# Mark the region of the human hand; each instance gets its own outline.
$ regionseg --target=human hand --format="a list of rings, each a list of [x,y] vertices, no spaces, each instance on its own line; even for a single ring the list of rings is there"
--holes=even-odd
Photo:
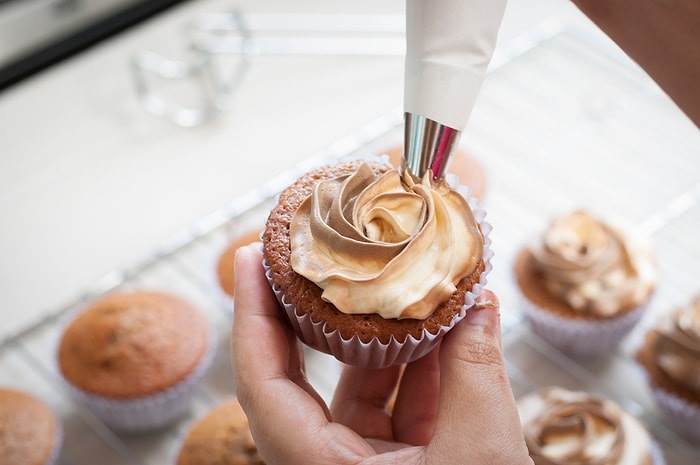
[[[248,417],[252,434],[263,458],[268,465],[389,464],[459,464],[520,465],[531,464],[521,428],[516,406],[503,363],[501,351],[498,301],[493,293],[486,291],[460,324],[448,333],[437,348],[421,359],[406,365],[403,374],[398,366],[375,370],[350,366],[344,367],[330,410],[306,379],[302,346],[289,326],[265,278],[258,244],[239,249],[236,259],[236,299],[231,346],[232,361],[239,400]],[[387,411],[387,404],[398,384],[398,390],[392,412]]]

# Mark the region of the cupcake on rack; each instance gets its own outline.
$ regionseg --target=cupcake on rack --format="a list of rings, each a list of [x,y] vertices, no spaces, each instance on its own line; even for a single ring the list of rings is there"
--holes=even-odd
[[[483,221],[485,213],[445,182],[435,183],[428,176],[414,182],[390,166],[372,161],[354,160],[320,167],[304,175],[281,193],[269,216],[263,236],[264,264],[268,278],[294,329],[303,342],[346,363],[375,368],[410,362],[428,353],[443,335],[462,319],[480,291],[490,268],[489,225]]]
[[[649,243],[643,238],[634,238],[583,210],[578,210],[553,220],[541,236],[520,250],[514,265],[515,280],[522,296],[522,308],[524,316],[535,333],[563,351],[576,355],[594,355],[611,351],[640,319],[656,285],[656,269]]]
[[[687,305],[677,309],[670,314],[665,316],[652,328],[646,334],[644,343],[637,353],[637,359],[646,374],[655,398],[660,409],[678,431],[694,440],[700,440],[700,293]]]
[[[625,411],[612,401],[605,398],[584,392],[571,391],[558,387],[548,387],[529,394],[518,400],[518,406],[526,442],[531,457],[536,465],[663,465],[665,461],[659,447],[653,440],[645,426],[635,417]]]
[[[232,398],[222,402],[213,408],[190,428],[180,446],[176,463],[178,465],[264,465],[250,432],[247,418],[236,398]]]
[[[241,247],[260,240],[261,231],[257,230],[252,230],[244,234],[236,237],[229,242],[219,256],[216,265],[216,272],[217,280],[222,291],[229,297],[234,297],[235,281],[234,264],[236,251]]]
[[[211,362],[215,345],[215,335],[202,314],[188,302],[176,296],[161,292],[135,291],[104,296],[93,302],[73,319],[64,330],[59,343],[57,357],[59,371],[75,399],[89,408],[109,426],[119,431],[136,432],[151,430],[168,425],[187,410],[196,387]]]
[[[52,465],[56,463],[62,444],[62,429],[58,419],[50,408],[43,402],[32,395],[22,391],[6,388],[0,388],[0,463],[11,465]]]

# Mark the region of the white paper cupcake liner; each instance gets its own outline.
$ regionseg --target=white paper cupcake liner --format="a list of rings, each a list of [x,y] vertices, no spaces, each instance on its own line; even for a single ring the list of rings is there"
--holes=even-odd
[[[524,317],[530,326],[533,332],[559,349],[571,355],[586,357],[601,355],[612,351],[641,319],[646,309],[646,303],[619,316],[602,320],[581,320],[559,316],[537,306],[528,299],[520,292],[520,307]]]
[[[86,407],[108,426],[115,431],[130,433],[144,432],[159,429],[173,422],[188,410],[199,383],[204,376],[213,359],[216,349],[216,333],[209,327],[207,347],[201,359],[190,374],[184,379],[175,385],[159,393],[132,399],[115,399],[86,392],[75,386],[62,376],[63,383],[73,398],[80,404]]]
[[[325,322],[313,322],[308,314],[299,314],[291,303],[287,302],[284,293],[273,282],[268,264],[263,260],[265,273],[275,294],[299,339],[307,345],[317,350],[332,355],[341,362],[366,368],[376,369],[410,362],[418,359],[429,353],[446,333],[465,317],[467,312],[474,304],[476,298],[486,284],[487,275],[492,270],[491,260],[493,253],[490,248],[491,242],[489,236],[493,226],[483,220],[487,213],[480,208],[478,199],[466,197],[484,236],[484,248],[483,257],[485,268],[480,277],[480,281],[465,295],[464,303],[458,314],[455,315],[448,325],[441,326],[435,334],[424,330],[418,339],[409,334],[405,341],[398,341],[392,337],[386,344],[375,338],[368,342],[361,341],[357,335],[345,340],[338,330],[328,331]]]

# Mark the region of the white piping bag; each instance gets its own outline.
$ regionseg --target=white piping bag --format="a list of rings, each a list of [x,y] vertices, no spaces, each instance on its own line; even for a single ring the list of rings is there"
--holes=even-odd
[[[453,152],[471,113],[492,56],[507,0],[406,0],[406,30],[407,44],[405,68],[404,97],[405,125],[402,171],[421,179],[430,169],[435,182],[444,176]]]

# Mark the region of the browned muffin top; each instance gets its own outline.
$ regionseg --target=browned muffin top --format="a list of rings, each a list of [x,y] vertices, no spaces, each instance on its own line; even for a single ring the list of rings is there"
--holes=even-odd
[[[222,403],[215,407],[205,416],[195,423],[188,433],[181,447],[177,461],[177,465],[265,465],[258,452],[249,430],[247,419],[237,400],[233,398]]]
[[[234,266],[236,251],[241,247],[260,240],[260,230],[252,230],[241,236],[234,238],[228,245],[221,254],[217,263],[217,275],[219,283],[223,291],[232,298],[234,294],[235,284]]]
[[[41,465],[45,463],[56,446],[57,437],[57,420],[52,412],[45,404],[29,394],[11,389],[0,388],[0,463],[7,464]]]
[[[367,314],[357,315],[342,313],[332,304],[320,298],[323,290],[314,283],[293,271],[291,266],[290,225],[293,216],[302,201],[312,193],[314,186],[318,181],[348,175],[356,171],[361,163],[367,163],[377,175],[388,171],[390,167],[376,163],[371,163],[361,160],[355,160],[324,166],[304,175],[281,193],[277,205],[271,210],[263,237],[263,251],[265,260],[269,266],[272,279],[276,286],[284,292],[286,301],[295,306],[298,315],[308,314],[314,322],[325,321],[327,331],[339,330],[345,340],[357,335],[364,343],[376,337],[385,344],[393,337],[402,343],[409,334],[418,338],[424,329],[435,334],[441,326],[447,325],[463,305],[465,294],[478,282],[485,267],[482,259],[476,270],[457,284],[457,289],[448,300],[439,305],[431,316],[423,320],[417,319],[385,319],[377,314]]]
[[[87,392],[120,399],[138,397],[158,393],[182,381],[192,372],[207,350],[208,330],[206,319],[189,303],[175,296],[154,292],[139,291],[130,293],[109,295],[96,301],[78,315],[63,334],[58,351],[59,366],[65,378],[75,386]]]

